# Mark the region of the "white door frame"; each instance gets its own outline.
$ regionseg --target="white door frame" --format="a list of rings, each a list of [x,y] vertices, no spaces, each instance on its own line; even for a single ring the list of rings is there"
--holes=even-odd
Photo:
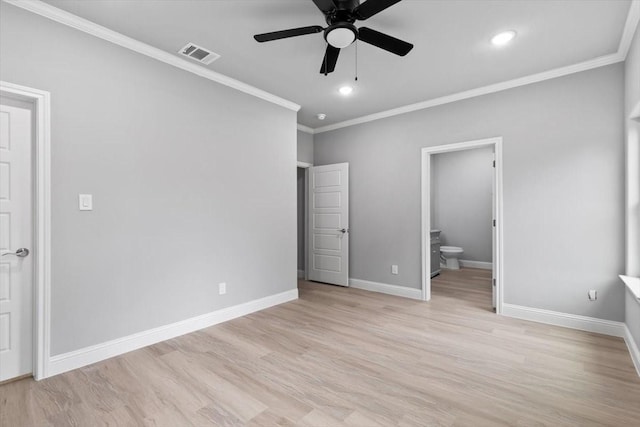
[[[314,165],[312,163],[297,161],[297,168],[301,168],[305,170],[304,187],[304,202],[305,206],[304,223],[304,272],[303,276],[304,280],[308,280],[308,262],[309,264],[308,255],[307,244],[309,235],[308,228],[308,169]]]
[[[34,232],[33,251],[34,263],[33,279],[34,293],[33,314],[34,318],[33,345],[34,352],[33,375],[36,380],[48,377],[50,353],[50,299],[51,277],[51,198],[50,173],[50,93],[35,89],[6,82],[0,80],[0,95],[28,102],[34,105],[33,161],[34,195],[33,201],[34,209]]]
[[[503,274],[503,199],[502,150],[502,136],[484,139],[422,148],[422,171],[421,182],[422,206],[422,299],[428,302],[431,298],[430,234],[431,224],[431,187],[430,183],[431,169],[431,156],[436,154],[490,146],[494,146],[495,158],[495,172],[496,176],[494,192],[495,196],[494,208],[496,224],[495,230],[496,236],[496,258],[494,262],[496,285],[496,313],[501,315],[503,306],[503,295],[504,291]]]

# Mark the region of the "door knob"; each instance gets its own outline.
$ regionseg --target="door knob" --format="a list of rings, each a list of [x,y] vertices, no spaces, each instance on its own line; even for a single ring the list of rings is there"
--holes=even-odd
[[[15,255],[15,256],[23,258],[28,256],[30,252],[29,249],[25,248],[20,248],[15,251],[17,252],[10,252],[2,254],[2,256],[11,255]]]
[[[348,232],[348,229],[344,228],[337,230],[344,234]]]

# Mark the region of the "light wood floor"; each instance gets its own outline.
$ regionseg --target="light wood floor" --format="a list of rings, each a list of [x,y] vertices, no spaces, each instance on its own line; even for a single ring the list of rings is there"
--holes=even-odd
[[[621,339],[501,317],[492,313],[487,271],[466,269],[456,272],[446,271],[433,281],[433,300],[428,303],[362,291],[306,282],[300,282],[300,299],[295,301],[39,382],[28,379],[0,386],[0,425],[5,426],[117,426],[188,426],[192,425],[303,426],[429,426],[433,425],[482,426],[504,425],[515,426],[640,426],[640,383],[625,345]]]

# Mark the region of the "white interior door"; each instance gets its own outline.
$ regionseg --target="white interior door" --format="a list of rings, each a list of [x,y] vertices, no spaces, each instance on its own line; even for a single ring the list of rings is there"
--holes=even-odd
[[[309,261],[308,266],[308,276],[309,280],[344,286],[348,286],[349,246],[349,190],[348,163],[310,167],[308,174],[308,208],[309,238],[307,244]]]
[[[32,279],[33,273],[32,258],[28,252],[32,247],[32,208],[31,151],[32,110],[28,104],[0,97],[0,300],[0,381],[31,373],[33,366],[32,348],[33,343],[32,320],[33,316]]]

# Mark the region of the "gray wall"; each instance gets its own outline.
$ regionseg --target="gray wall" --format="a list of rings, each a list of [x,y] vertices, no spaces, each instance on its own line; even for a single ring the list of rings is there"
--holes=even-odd
[[[499,136],[504,137],[504,302],[618,321],[623,319],[624,291],[617,276],[624,269],[623,150],[623,64],[617,64],[525,86],[333,131],[314,135],[314,158],[317,165],[350,162],[350,277],[416,288],[420,287],[421,260],[420,211],[421,147]],[[598,289],[600,298],[590,303],[586,297],[588,289]],[[390,275],[390,264],[399,264],[399,275]]]
[[[0,7],[0,79],[52,92],[52,355],[56,355],[231,306],[296,288],[296,223],[295,209],[296,113],[156,61],[1,2]],[[93,193],[94,211],[78,212],[77,193]],[[227,281],[227,294],[219,297],[216,284]]]
[[[634,144],[636,148],[636,153],[640,153],[640,124],[628,120],[633,108],[640,103],[640,30],[637,29],[626,61],[625,76],[625,120],[627,132],[627,144]],[[636,200],[636,206],[630,206],[628,213],[627,240],[628,260],[626,268],[626,274],[638,277],[640,276],[640,208],[637,204],[638,193],[629,197]],[[625,321],[636,343],[640,346],[640,305],[630,292],[626,292]],[[640,167],[640,158],[628,158],[629,165],[635,166],[636,170]]]
[[[433,155],[431,165],[432,169],[431,196],[432,218],[431,216],[432,229],[441,229],[442,245],[458,246],[463,248],[464,252],[460,259],[475,261],[492,262],[492,228],[493,147],[486,147]]]
[[[314,159],[313,154],[313,135],[297,130],[297,161],[313,164]]]
[[[304,270],[304,250],[305,244],[304,227],[305,205],[305,192],[304,169],[298,168],[297,175],[297,245],[298,251],[297,264],[298,270]],[[297,132],[297,161],[313,164],[313,135],[299,130]]]

